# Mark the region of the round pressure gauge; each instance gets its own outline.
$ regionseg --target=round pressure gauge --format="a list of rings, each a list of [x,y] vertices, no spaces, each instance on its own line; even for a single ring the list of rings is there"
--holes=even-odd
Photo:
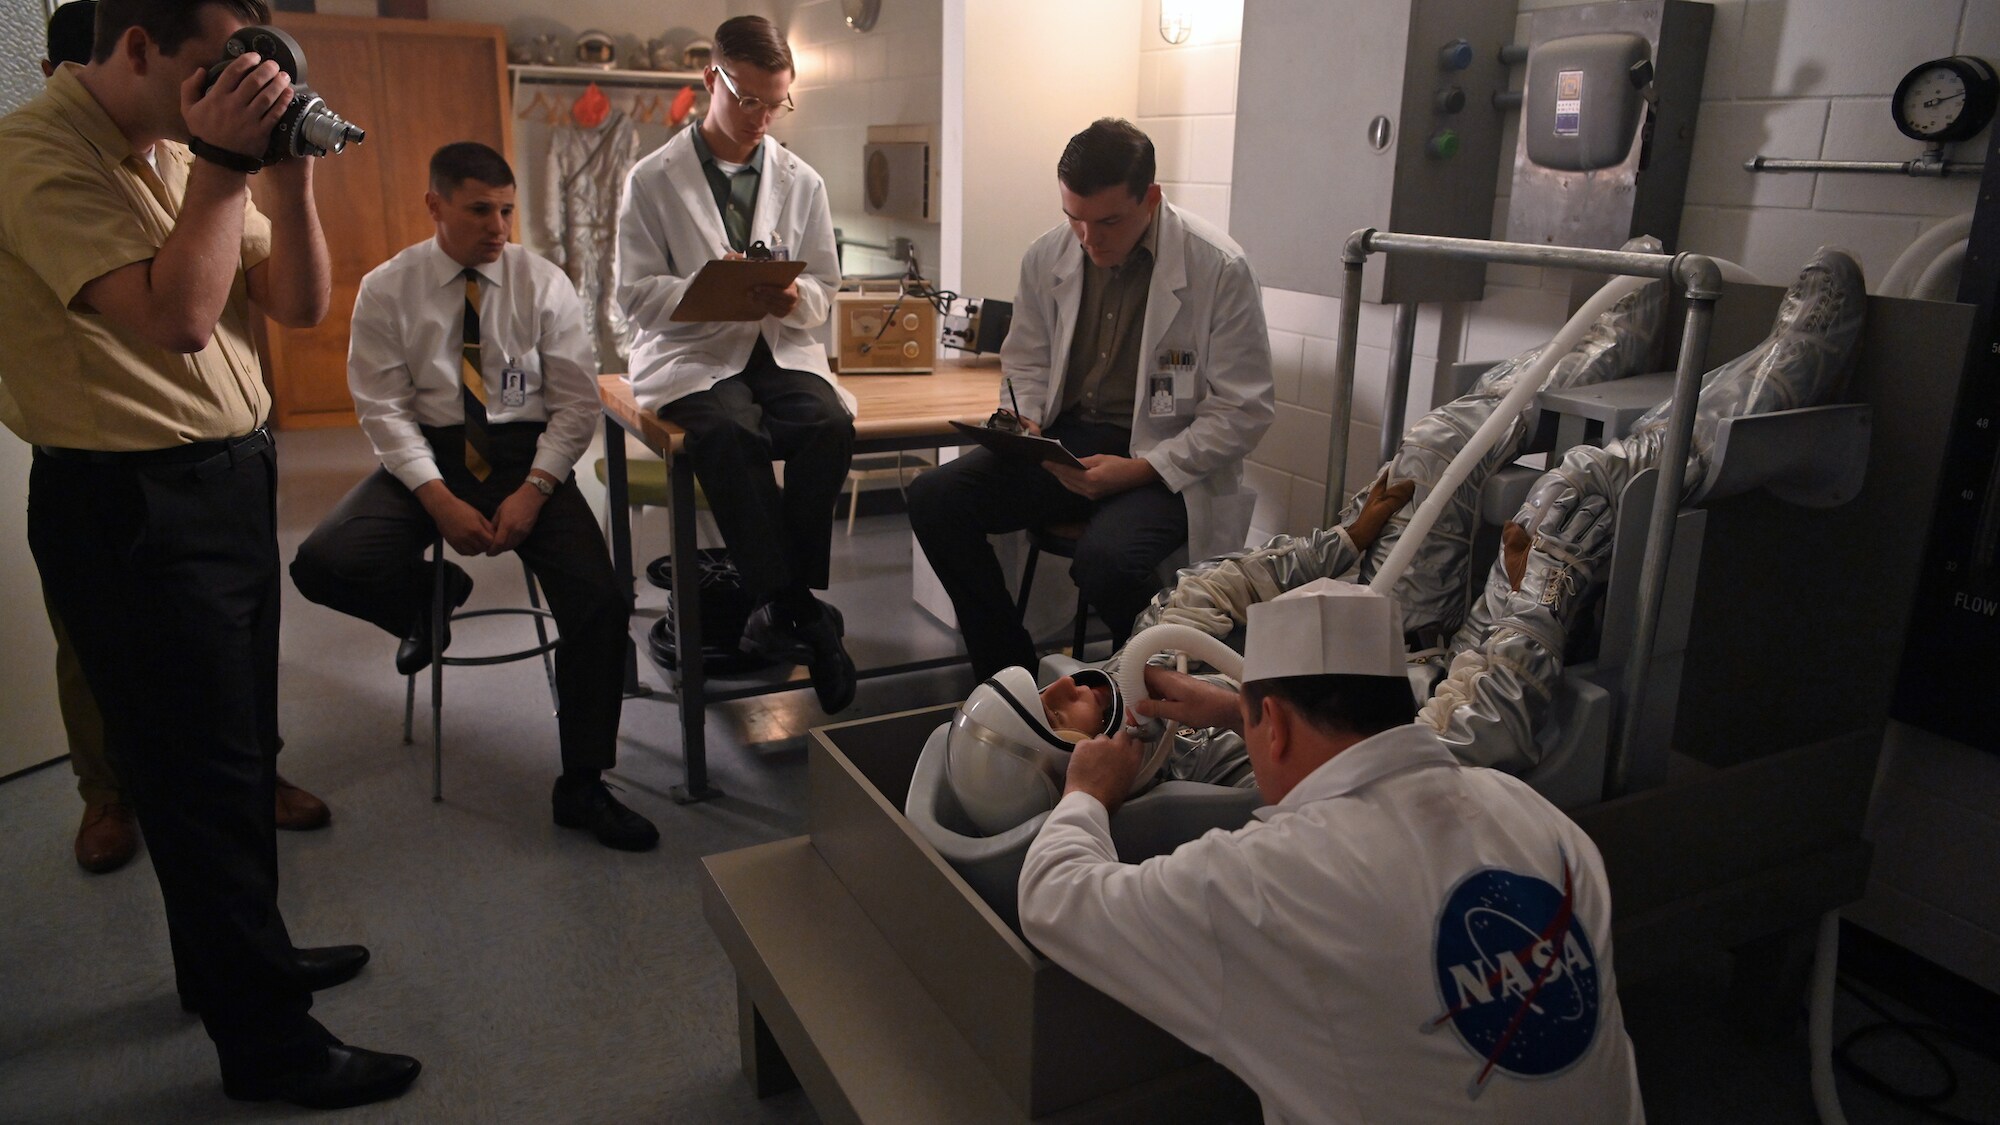
[[[1892,97],[1891,114],[1898,129],[1907,136],[1920,141],[1935,143],[1958,141],[1975,135],[1991,120],[2000,97],[2000,79],[1987,61],[1971,56],[1953,56],[1920,64],[1903,78]]]

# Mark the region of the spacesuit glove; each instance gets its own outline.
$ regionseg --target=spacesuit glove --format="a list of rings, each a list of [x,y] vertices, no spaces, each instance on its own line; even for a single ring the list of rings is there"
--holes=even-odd
[[[1408,504],[1418,486],[1415,480],[1399,480],[1390,484],[1390,466],[1385,466],[1371,485],[1357,515],[1345,527],[1348,539],[1358,553],[1366,553],[1390,519]]]

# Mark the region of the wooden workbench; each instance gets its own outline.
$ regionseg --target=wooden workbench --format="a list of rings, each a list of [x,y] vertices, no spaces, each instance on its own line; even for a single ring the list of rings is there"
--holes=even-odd
[[[854,453],[861,454],[956,445],[951,422],[983,423],[998,405],[1001,370],[996,356],[982,359],[940,361],[939,371],[924,375],[853,375],[840,382],[857,400]],[[707,780],[703,715],[707,703],[807,686],[803,680],[757,683],[720,692],[708,690],[702,663],[698,598],[684,597],[684,591],[697,590],[695,520],[672,517],[672,598],[680,667],[669,673],[678,699],[684,757],[684,783],[672,790],[676,801],[701,801],[720,794]],[[670,513],[694,512],[694,481],[691,463],[681,453],[684,431],[638,405],[624,375],[599,375],[599,393],[606,419],[606,474],[614,567],[631,612],[635,607],[624,432],[632,435],[668,462]],[[860,670],[859,678],[871,678],[959,662],[962,655]],[[628,644],[626,679],[628,692],[637,691],[636,649]]]

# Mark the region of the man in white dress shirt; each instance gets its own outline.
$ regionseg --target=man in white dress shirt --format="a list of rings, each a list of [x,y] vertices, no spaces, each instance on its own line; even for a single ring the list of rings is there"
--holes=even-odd
[[[848,707],[855,693],[855,668],[844,648],[841,616],[811,593],[828,586],[833,510],[852,459],[854,401],[837,387],[814,329],[827,319],[841,273],[824,183],[814,170],[768,135],[769,125],[792,110],[793,61],[784,37],[762,16],[741,16],[724,21],[714,34],[713,64],[703,72],[711,110],[637,163],[627,179],[618,221],[617,299],[634,331],[629,377],[637,403],[686,431],[684,450],[745,585],[758,604],[740,640],[745,652],[808,664],[821,708],[830,715]],[[712,259],[746,256],[760,243],[774,254],[804,260],[805,270],[787,287],[755,286],[750,292],[765,314],[755,321],[687,322],[672,319],[696,273]],[[774,475],[773,460],[786,462],[782,489]]]
[[[560,632],[556,666],[562,764],[552,797],[556,824],[588,830],[608,847],[641,851],[657,844],[656,828],[613,798],[599,775],[614,764],[622,698],[626,611],[595,516],[573,481],[572,468],[592,438],[599,414],[593,355],[575,288],[557,266],[509,241],[516,195],[513,173],[499,153],[481,143],[445,145],[432,157],[427,201],[437,236],[405,249],[363,278],[356,300],[349,354],[349,383],[359,419],[382,465],[347,495],[303,543],[290,569],[295,585],[309,600],[366,620],[401,638],[396,668],[413,675],[449,644],[449,635],[431,638],[433,574],[422,553],[437,534],[462,556],[519,552],[543,589]],[[461,567],[447,563],[446,613],[465,602],[473,583]]]
[[[1024,934],[1057,963],[1237,1073],[1261,1097],[1267,1122],[1638,1122],[1644,1117],[1612,968],[1609,894],[1600,854],[1585,833],[1516,777],[1460,763],[1429,728],[1410,724],[1416,709],[1403,669],[1402,626],[1394,603],[1364,587],[1326,582],[1252,606],[1242,694],[1152,667],[1141,712],[1198,726],[1227,725],[1243,734],[1266,805],[1244,829],[1215,832],[1135,867],[1117,861],[1108,822],[1139,766],[1139,743],[1125,732],[1080,743],[1069,762],[1065,794],[1030,848],[1019,887]]]

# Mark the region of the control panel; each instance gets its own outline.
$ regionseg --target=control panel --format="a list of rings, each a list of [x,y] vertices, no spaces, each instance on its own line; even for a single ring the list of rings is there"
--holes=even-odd
[[[1509,71],[1499,56],[1515,32],[1515,4],[1509,0],[1379,0],[1345,5],[1321,0],[1244,0],[1229,233],[1242,245],[1266,286],[1336,296],[1342,285],[1341,247],[1349,233],[1367,227],[1404,233],[1483,238],[1491,236],[1506,114],[1493,100],[1508,89]],[[1366,300],[1388,303],[1477,300],[1484,294],[1484,264],[1393,255],[1372,261],[1364,279]]]
[[[926,373],[935,368],[938,337],[937,313],[929,300],[898,291],[885,293],[837,293],[834,300],[834,322],[839,374],[898,373]]]

